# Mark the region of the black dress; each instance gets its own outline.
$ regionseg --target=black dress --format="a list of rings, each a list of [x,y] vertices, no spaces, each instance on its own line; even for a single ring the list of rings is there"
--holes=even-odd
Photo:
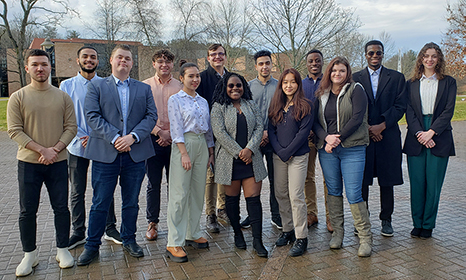
[[[254,176],[252,165],[252,163],[245,165],[247,164],[239,158],[234,160],[233,165],[232,180],[240,180],[252,177]],[[244,114],[237,112],[237,125],[236,142],[243,148],[245,148],[248,142],[248,133],[247,122]]]

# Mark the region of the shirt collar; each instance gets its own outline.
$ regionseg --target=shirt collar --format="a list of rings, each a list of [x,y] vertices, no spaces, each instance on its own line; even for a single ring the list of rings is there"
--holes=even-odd
[[[323,73],[320,74],[320,75],[315,81],[316,82],[322,79],[323,75]],[[315,80],[309,76],[309,73],[307,76],[308,79],[313,81]]]
[[[436,81],[437,79],[436,73],[433,73],[435,74],[430,77],[426,77],[423,73],[421,78],[420,81],[427,80]]]
[[[90,80],[86,79],[86,77],[85,79],[79,71],[77,74],[78,79],[79,79],[84,83],[86,84],[87,82],[92,81],[99,78],[97,74],[95,74],[93,78]]]
[[[156,83],[157,84],[162,85],[164,84],[161,79],[158,75],[157,72],[154,77],[154,79]],[[171,73],[170,76],[170,77],[165,84],[169,84],[172,80],[173,77]]]
[[[372,75],[374,72],[378,74],[376,75],[380,75],[382,67],[382,66],[380,67],[376,70],[375,71],[373,70],[369,67],[367,67],[368,70],[370,75]]]
[[[186,93],[185,91],[181,90],[180,91],[180,97],[185,97],[197,99],[199,96],[199,95],[196,91],[196,93],[195,97],[193,97]]]
[[[112,74],[111,76],[112,76],[114,80],[116,85],[118,85],[121,80],[117,78]],[[130,77],[129,76],[126,80],[122,81],[123,84],[128,86],[130,81]]]

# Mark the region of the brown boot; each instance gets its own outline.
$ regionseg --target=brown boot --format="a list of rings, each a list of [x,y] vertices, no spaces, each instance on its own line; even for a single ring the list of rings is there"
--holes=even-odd
[[[318,223],[318,217],[313,213],[308,213],[307,216],[308,228],[309,228],[314,225]]]
[[[204,249],[209,248],[209,244],[207,240],[203,237],[201,237],[195,240],[185,240],[186,245],[188,246],[192,246],[193,248],[200,249]]]
[[[187,256],[182,247],[180,246],[176,246],[178,247],[167,247],[166,250],[166,256],[170,258],[172,261],[180,263],[183,262],[187,262],[188,260]]]
[[[148,227],[145,237],[146,235],[146,239],[150,241],[156,240],[158,236],[158,232],[157,223],[151,222],[150,222],[148,226]]]
[[[332,232],[334,231],[330,221],[330,219],[327,215],[326,222],[327,229],[330,233],[334,233]]]

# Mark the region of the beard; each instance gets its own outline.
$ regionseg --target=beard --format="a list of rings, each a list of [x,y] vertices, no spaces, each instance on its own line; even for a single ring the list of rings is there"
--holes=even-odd
[[[96,65],[92,68],[91,69],[85,68],[86,67],[82,64],[80,62],[79,65],[82,71],[86,72],[87,73],[91,73],[95,72],[95,71],[97,67]]]

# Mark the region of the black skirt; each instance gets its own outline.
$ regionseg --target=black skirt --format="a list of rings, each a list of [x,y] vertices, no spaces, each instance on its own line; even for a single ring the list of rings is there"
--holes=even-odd
[[[233,166],[232,176],[232,180],[240,180],[252,177],[254,176],[253,170],[252,163],[248,164],[248,165],[240,159],[234,159]],[[236,141],[242,148],[246,147],[248,141],[247,137],[248,135],[248,131],[246,119],[244,115],[237,112],[237,128]]]

